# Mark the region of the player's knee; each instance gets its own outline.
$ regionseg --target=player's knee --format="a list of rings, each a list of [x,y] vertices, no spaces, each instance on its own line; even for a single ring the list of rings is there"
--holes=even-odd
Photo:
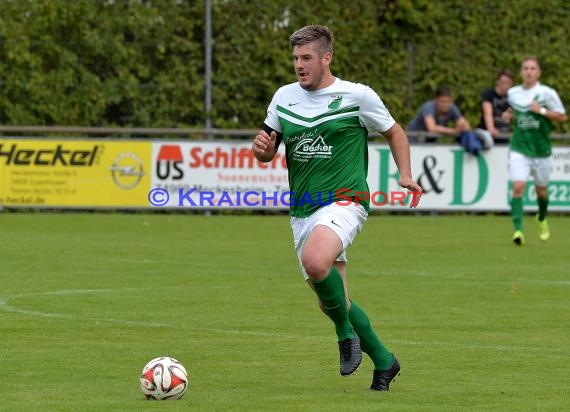
[[[522,197],[524,193],[526,184],[518,182],[514,182],[512,190],[512,196],[516,198]]]
[[[302,259],[302,264],[305,271],[311,280],[316,280],[318,281],[324,279],[328,274],[330,270],[330,265],[318,258],[313,256],[304,256]]]
[[[544,199],[548,197],[547,194],[548,194],[546,186],[535,186],[535,190],[538,198]]]
[[[512,193],[513,198],[519,198],[523,197],[524,193],[524,190],[513,190],[513,195]]]

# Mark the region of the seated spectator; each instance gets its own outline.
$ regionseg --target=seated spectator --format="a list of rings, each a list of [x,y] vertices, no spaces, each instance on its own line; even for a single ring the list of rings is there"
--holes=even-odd
[[[508,137],[499,137],[499,134],[510,134],[512,130],[510,124],[512,113],[507,100],[507,91],[513,86],[514,78],[513,72],[507,69],[499,72],[495,79],[495,87],[484,90],[481,99],[481,117],[478,127],[475,131],[479,138],[485,142],[485,147],[490,148],[495,143],[508,143]]]
[[[435,99],[425,102],[415,116],[410,122],[407,127],[407,131],[412,132],[426,132],[432,134],[437,134],[454,136],[457,142],[461,144],[467,151],[477,156],[482,149],[481,142],[472,130],[470,125],[454,102],[450,88],[446,86],[441,86],[436,90]],[[437,140],[433,137],[427,137],[426,142],[431,143]],[[415,138],[410,141],[417,141]]]

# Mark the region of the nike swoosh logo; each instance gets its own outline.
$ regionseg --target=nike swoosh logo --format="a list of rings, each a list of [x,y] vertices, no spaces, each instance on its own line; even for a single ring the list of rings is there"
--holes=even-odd
[[[294,106],[299,104],[301,102],[297,102],[295,103],[288,103],[288,105],[289,107]]]
[[[332,220],[331,219],[331,223],[335,225],[340,228],[341,228],[341,226],[334,222],[336,221]]]

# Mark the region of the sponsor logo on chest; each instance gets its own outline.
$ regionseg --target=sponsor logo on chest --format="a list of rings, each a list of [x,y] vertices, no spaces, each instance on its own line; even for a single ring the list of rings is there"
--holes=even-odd
[[[295,136],[290,139],[291,142],[296,142],[293,147],[292,152],[292,158],[296,161],[306,162],[312,158],[330,158],[332,155],[332,146],[326,144],[322,135],[321,135],[316,131],[305,132],[298,136]]]

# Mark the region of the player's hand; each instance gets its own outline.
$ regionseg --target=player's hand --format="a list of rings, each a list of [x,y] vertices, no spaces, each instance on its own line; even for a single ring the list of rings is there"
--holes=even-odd
[[[536,101],[534,99],[531,103],[530,110],[531,111],[535,113],[539,113],[541,108],[540,104]]]
[[[267,161],[272,159],[275,153],[275,143],[277,135],[275,131],[272,131],[270,135],[262,129],[257,135],[254,140],[252,145],[252,149],[256,157],[260,160],[265,160]]]
[[[421,186],[415,182],[410,178],[406,179],[402,178],[399,181],[400,186],[406,188],[412,196],[412,199],[410,203],[410,208],[414,208],[418,206],[423,192]]]

